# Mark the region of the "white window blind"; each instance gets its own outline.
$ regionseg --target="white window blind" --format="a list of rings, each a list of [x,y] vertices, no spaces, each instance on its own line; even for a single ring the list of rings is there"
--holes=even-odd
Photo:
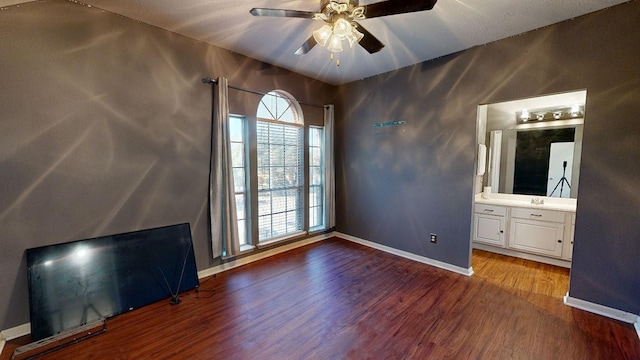
[[[245,137],[245,118],[231,115],[229,119],[229,124],[232,159],[232,166],[234,179],[238,229],[239,239],[239,243],[241,246],[249,244],[249,240],[247,234],[247,213],[246,209],[247,203],[247,175]]]
[[[325,198],[324,171],[324,129],[319,127],[310,127],[309,130],[309,216],[309,230],[325,228],[324,219]]]
[[[303,127],[296,124],[258,120],[257,125],[257,167],[258,189],[258,214],[259,242],[297,232],[303,229],[303,165]]]

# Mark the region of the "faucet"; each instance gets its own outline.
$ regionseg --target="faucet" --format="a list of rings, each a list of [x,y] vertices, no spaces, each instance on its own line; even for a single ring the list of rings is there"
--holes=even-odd
[[[533,204],[539,205],[543,205],[545,200],[539,197],[532,197],[531,202]]]

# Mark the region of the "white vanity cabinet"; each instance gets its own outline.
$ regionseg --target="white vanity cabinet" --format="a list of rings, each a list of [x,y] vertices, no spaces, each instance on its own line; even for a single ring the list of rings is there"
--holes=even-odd
[[[473,233],[473,241],[501,247],[505,247],[505,239],[506,221],[507,209],[504,207],[481,204],[477,204],[475,207]]]
[[[513,208],[511,211],[511,218],[509,242],[509,247],[516,250],[524,251],[542,255],[557,257],[562,258],[566,217],[565,212],[546,210],[542,210],[523,208]]]
[[[568,260],[572,260],[572,256],[574,243],[574,239],[575,221],[576,217],[575,214],[571,214],[571,226],[569,226],[568,231],[566,229],[564,233],[568,234],[568,238],[565,240],[563,250],[563,259]]]
[[[570,268],[573,248],[573,233],[575,221],[575,207],[570,205],[544,204],[531,204],[526,202],[500,199],[482,199],[478,197],[474,204],[472,239],[475,248],[479,249]]]

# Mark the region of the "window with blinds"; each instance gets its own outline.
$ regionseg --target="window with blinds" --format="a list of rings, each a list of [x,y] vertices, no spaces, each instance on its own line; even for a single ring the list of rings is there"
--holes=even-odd
[[[325,204],[324,183],[324,129],[319,127],[310,127],[309,130],[309,216],[309,230],[324,228],[324,208]]]
[[[293,101],[277,92],[272,92],[264,96],[258,109],[258,120],[256,124],[257,152],[258,228],[258,238],[259,242],[289,235],[304,230],[304,155],[303,151],[304,143],[303,124]]]
[[[247,156],[245,142],[246,137],[245,126],[245,118],[239,116],[231,115],[229,118],[229,128],[232,157],[232,169],[234,178],[235,194],[238,227],[239,241],[240,246],[248,245],[249,241],[247,234],[247,213],[246,209],[247,203],[247,174],[246,158]]]

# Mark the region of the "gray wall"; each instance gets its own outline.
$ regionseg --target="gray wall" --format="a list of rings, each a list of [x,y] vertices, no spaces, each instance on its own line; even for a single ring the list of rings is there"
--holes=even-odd
[[[26,248],[183,222],[191,223],[197,267],[204,270],[213,264],[207,227],[207,192],[210,141],[211,87],[200,82],[203,76],[226,76],[231,84],[265,92],[274,89],[283,89],[302,101],[317,104],[331,103],[335,87],[110,13],[71,2],[56,0],[23,4],[0,11],[0,267],[0,330],[29,322],[29,313],[25,255]],[[254,116],[259,97],[230,89],[232,112]],[[306,106],[302,109],[308,122],[322,123],[322,110]]]
[[[264,91],[284,89],[302,101],[318,104],[331,103],[334,87],[119,16],[66,1],[28,3],[0,12],[0,221],[0,330],[28,322],[28,301],[24,252],[25,248],[181,222],[191,223],[199,270],[213,265],[206,225],[206,208],[211,100],[209,87],[200,83],[202,76],[227,76],[231,84]],[[640,314],[640,237],[638,173],[640,126],[635,119],[640,112],[640,35],[637,30],[640,4],[635,2],[436,60],[340,87],[345,105],[337,104],[337,229],[342,232],[463,267],[469,266],[469,241],[472,206],[476,104],[584,88],[588,91],[576,238],[570,296]],[[253,115],[258,99],[231,89],[231,111]],[[320,122],[321,111],[303,107],[307,121]],[[374,129],[373,124],[402,119],[407,124]],[[438,244],[429,244],[425,240],[430,232],[438,233]]]
[[[344,104],[338,107],[337,175],[338,231],[466,268],[470,265],[470,235],[474,169],[477,105],[578,89],[587,89],[587,99],[573,266],[571,273],[570,296],[640,315],[640,141],[640,31],[640,2],[633,1],[609,9],[439,59],[342,86]],[[374,128],[373,124],[402,119],[406,124],[388,128],[384,131]],[[429,244],[427,239],[430,232],[438,233],[438,244]]]

